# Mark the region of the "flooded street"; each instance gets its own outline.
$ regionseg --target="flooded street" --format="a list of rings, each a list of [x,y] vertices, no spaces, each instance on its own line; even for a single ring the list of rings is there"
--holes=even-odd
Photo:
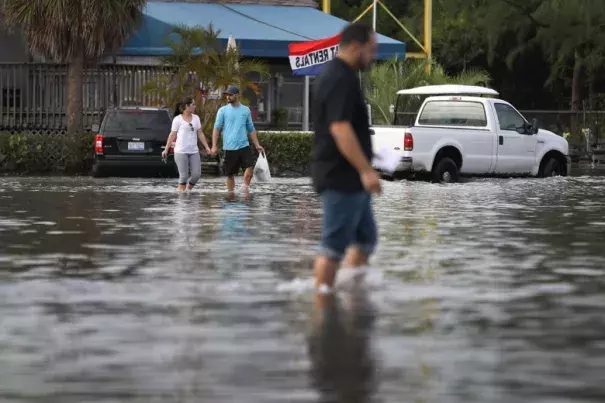
[[[340,293],[337,300],[313,301],[311,267],[321,224],[320,204],[307,179],[276,179],[270,184],[255,185],[249,200],[238,194],[235,200],[227,200],[222,179],[204,179],[192,195],[176,195],[174,179],[0,178],[0,402],[140,402],[347,402],[444,402],[605,402],[605,177],[578,176],[573,178],[478,180],[446,186],[417,182],[384,182],[384,194],[375,201],[381,241],[362,291]]]

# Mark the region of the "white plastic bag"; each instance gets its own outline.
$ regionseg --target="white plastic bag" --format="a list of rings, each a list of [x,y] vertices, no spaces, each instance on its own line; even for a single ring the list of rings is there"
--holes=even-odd
[[[254,177],[255,181],[262,182],[267,182],[271,180],[271,175],[269,165],[265,154],[261,153],[258,158],[254,170]]]
[[[400,154],[393,151],[383,146],[375,155],[372,161],[372,165],[379,170],[391,174],[395,171],[401,160]]]

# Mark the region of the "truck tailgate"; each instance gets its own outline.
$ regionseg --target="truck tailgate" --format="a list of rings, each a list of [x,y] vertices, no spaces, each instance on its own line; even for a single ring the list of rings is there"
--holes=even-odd
[[[400,153],[403,158],[404,143],[405,127],[381,126],[375,126],[371,129],[375,132],[372,136],[373,153],[377,153],[380,149],[385,148]]]

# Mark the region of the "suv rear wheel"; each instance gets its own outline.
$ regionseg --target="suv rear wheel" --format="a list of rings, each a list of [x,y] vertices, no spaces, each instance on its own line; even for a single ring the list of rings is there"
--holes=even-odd
[[[91,173],[93,178],[94,177],[97,178],[105,176],[103,170],[96,159],[92,167]]]

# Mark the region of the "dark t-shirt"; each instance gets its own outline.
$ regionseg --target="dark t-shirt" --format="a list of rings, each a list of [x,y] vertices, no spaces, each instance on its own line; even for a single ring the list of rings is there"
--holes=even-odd
[[[372,146],[367,109],[364,96],[356,72],[338,57],[328,63],[318,75],[314,83],[314,147],[312,155],[311,174],[315,190],[320,193],[327,189],[350,193],[363,191],[363,186],[358,172],[346,159],[340,152],[329,129],[331,123],[342,121],[350,122],[365,154],[370,161],[372,154]]]

